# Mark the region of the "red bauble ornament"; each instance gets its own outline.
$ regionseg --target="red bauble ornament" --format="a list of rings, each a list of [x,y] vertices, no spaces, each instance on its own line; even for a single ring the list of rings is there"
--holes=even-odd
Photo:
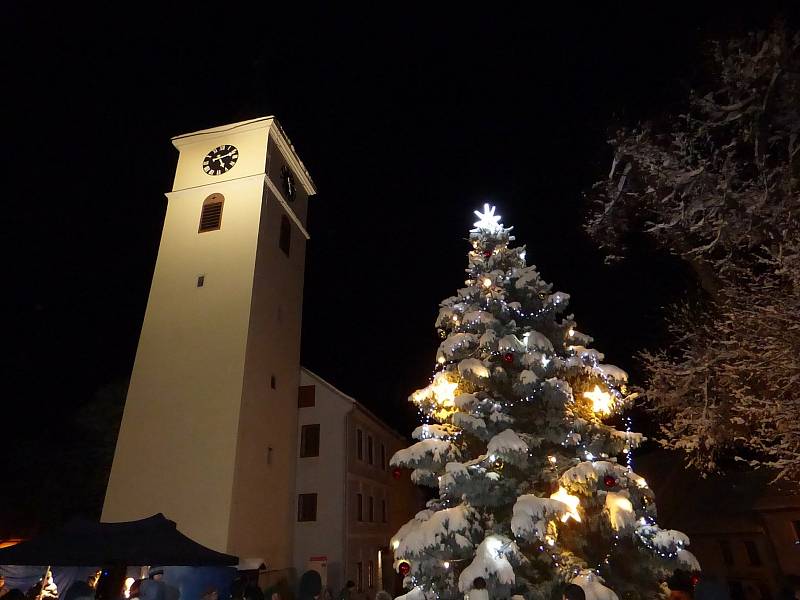
[[[503,355],[502,360],[508,364],[513,363],[514,359],[514,354],[509,352]]]
[[[398,572],[404,577],[408,575],[409,574],[411,570],[411,566],[409,562],[407,561],[401,561],[398,566]]]
[[[484,253],[484,257],[487,258],[492,257],[490,256],[494,253],[490,250],[486,250]]]
[[[695,574],[691,576],[690,580],[693,587],[697,585],[700,581],[701,577],[697,574]]]
[[[392,470],[392,477],[395,479],[399,479],[401,476],[402,472],[401,468],[395,466]]]
[[[615,478],[614,477],[610,475],[606,475],[603,480],[605,486],[609,488],[616,486],[617,482]]]

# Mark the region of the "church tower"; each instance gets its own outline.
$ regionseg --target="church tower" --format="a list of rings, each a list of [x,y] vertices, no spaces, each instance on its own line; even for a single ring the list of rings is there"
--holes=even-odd
[[[206,546],[246,558],[262,558],[271,572],[291,568],[292,554],[300,336],[308,198],[315,193],[314,184],[275,118],[265,117],[177,136],[172,141],[179,153],[173,188],[170,192],[161,241],[103,510],[103,521],[134,520],[160,512],[176,522],[182,532]]]

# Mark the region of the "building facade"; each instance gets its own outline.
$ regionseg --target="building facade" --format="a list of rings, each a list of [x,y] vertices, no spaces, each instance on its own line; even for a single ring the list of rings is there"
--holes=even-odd
[[[355,582],[358,593],[370,598],[381,588],[395,595],[401,591],[401,581],[393,568],[394,557],[389,546],[391,536],[425,505],[419,489],[411,483],[408,476],[396,477],[388,463],[394,452],[408,445],[408,441],[390,428],[362,405],[307,369],[302,369],[300,376],[296,494],[297,507],[294,556],[297,574],[309,569],[319,570],[326,584],[337,593],[348,579]]]
[[[788,484],[781,485],[769,482],[774,474],[762,471],[734,471],[702,478],[695,472],[684,467],[680,456],[660,449],[636,458],[635,470],[646,477],[655,490],[660,522],[664,527],[675,528],[687,533],[691,540],[690,550],[696,555],[703,569],[702,577],[727,587],[731,600],[770,600],[780,597],[787,587],[800,586],[800,490]]]
[[[162,236],[103,510],[103,521],[133,520],[163,512],[188,536],[209,547],[240,556],[262,558],[270,571],[289,573],[293,565],[292,546],[295,506],[291,492],[294,488],[301,313],[304,273],[308,197],[315,193],[314,185],[286,135],[272,116],[177,136],[172,141],[179,153],[173,188],[169,194]]]

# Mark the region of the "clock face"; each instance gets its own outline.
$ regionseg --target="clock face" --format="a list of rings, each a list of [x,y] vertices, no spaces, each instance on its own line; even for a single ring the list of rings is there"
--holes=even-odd
[[[283,166],[281,170],[281,175],[283,190],[287,200],[291,202],[295,200],[296,194],[296,184],[292,172],[287,166]]]
[[[203,163],[203,169],[206,174],[214,176],[223,174],[231,169],[236,163],[238,159],[238,151],[236,147],[227,144],[216,147],[205,156]]]

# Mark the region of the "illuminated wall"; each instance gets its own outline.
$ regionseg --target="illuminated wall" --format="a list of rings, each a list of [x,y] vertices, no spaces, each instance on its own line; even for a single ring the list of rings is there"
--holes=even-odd
[[[178,136],[172,142],[180,152],[173,189],[168,195],[166,218],[103,511],[103,521],[131,520],[162,512],[188,536],[211,548],[265,561],[270,570],[280,571],[291,568],[294,482],[301,309],[305,258],[307,197],[315,192],[312,182],[274,118],[267,117]],[[220,229],[198,233],[202,204],[211,193],[224,196]],[[209,174],[202,168],[210,151],[225,144],[237,148],[237,162],[222,174]],[[282,226],[290,228],[289,255],[278,245]],[[290,199],[283,178],[288,171],[295,182],[296,198]]]

